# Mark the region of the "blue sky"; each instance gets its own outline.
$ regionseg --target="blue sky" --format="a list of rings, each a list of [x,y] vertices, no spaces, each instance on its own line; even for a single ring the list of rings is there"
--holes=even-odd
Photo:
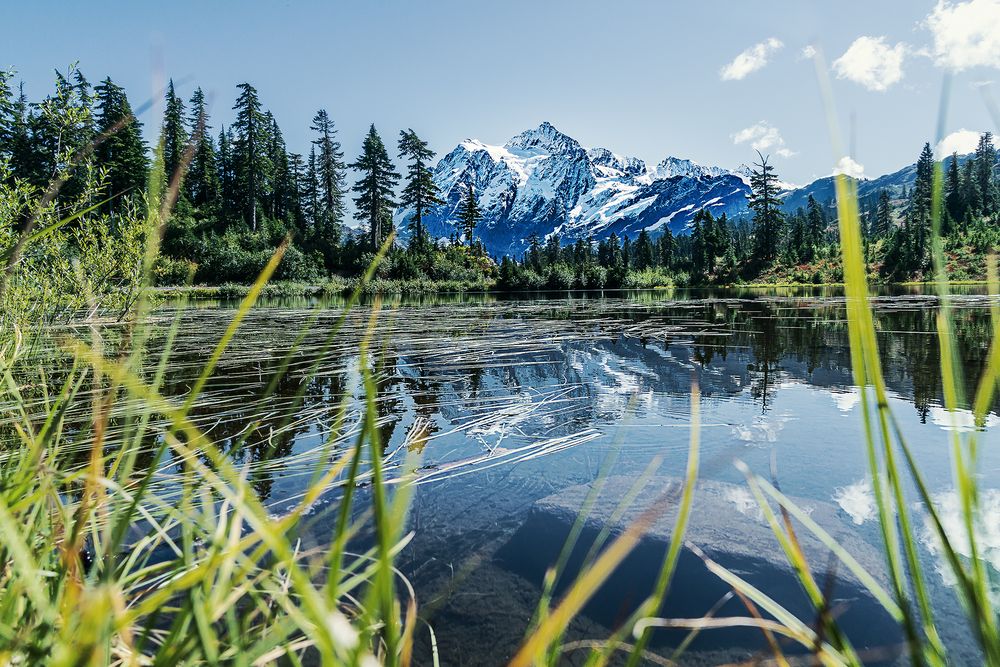
[[[1000,0],[972,0],[707,2],[654,0],[463,0],[324,2],[317,0],[218,2],[75,2],[35,0],[6,7],[0,66],[16,68],[33,99],[51,88],[52,70],[76,61],[93,82],[109,75],[127,89],[135,106],[146,100],[169,75],[185,98],[199,84],[213,97],[213,125],[230,122],[236,82],[250,81],[276,116],[291,150],[308,151],[310,117],[322,106],[335,117],[348,158],[356,156],[364,132],[372,121],[393,146],[399,130],[411,126],[442,155],[467,136],[495,144],[546,119],[587,146],[602,146],[655,163],[669,154],[730,168],[752,159],[755,144],[772,153],[783,180],[801,183],[830,173],[835,163],[813,62],[802,50],[815,47],[830,66],[837,113],[856,162],[872,177],[915,160],[923,141],[934,139],[944,72],[953,71],[947,131],[995,129],[981,95],[1000,74]],[[154,110],[142,118],[148,130],[159,125]]]

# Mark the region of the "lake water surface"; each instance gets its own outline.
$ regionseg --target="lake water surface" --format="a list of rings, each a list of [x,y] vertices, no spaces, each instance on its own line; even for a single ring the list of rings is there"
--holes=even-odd
[[[442,664],[503,664],[516,650],[539,597],[541,577],[564,539],[565,517],[549,517],[543,507],[573,496],[573,488],[607,478],[616,480],[603,503],[659,460],[652,482],[633,501],[644,508],[663,494],[666,481],[683,475],[691,427],[692,385],[701,391],[702,477],[723,499],[697,520],[717,546],[739,522],[763,522],[734,462],[777,480],[785,493],[799,498],[836,535],[878,546],[879,535],[867,470],[858,391],[852,381],[843,298],[834,290],[697,290],[502,298],[485,295],[383,300],[379,307],[372,342],[383,453],[390,475],[400,475],[406,456],[418,449],[422,459],[409,525],[415,533],[399,564],[415,588],[423,619],[434,628]],[[318,355],[342,303],[264,302],[248,316],[194,414],[197,422],[222,444],[235,442],[258,419],[264,428],[233,454],[277,515],[299,498],[321,455],[343,392],[361,397],[357,348],[372,315],[373,303],[356,306],[324,355]],[[874,299],[879,339],[892,408],[942,508],[954,507],[948,436],[955,423],[942,408],[934,297],[903,290]],[[566,640],[604,639],[640,600],[662,559],[663,543],[646,542],[573,625]],[[171,359],[167,393],[182,396],[233,315],[228,304],[201,304],[158,311],[157,327],[164,332],[174,316],[183,321]],[[955,328],[971,395],[990,343],[989,298],[972,288],[955,298]],[[915,507],[923,558],[955,663],[975,663],[953,593],[937,569],[936,547]],[[663,615],[698,617],[708,612],[727,591],[689,553]],[[693,664],[767,655],[765,639],[757,633],[702,633],[682,661]],[[872,650],[872,662],[890,659],[900,636],[860,598],[850,598],[860,643]],[[991,415],[982,438],[982,476],[988,502],[1000,509],[1000,434]],[[328,542],[340,488],[333,488],[313,508],[305,543]],[[754,547],[762,561],[734,552],[728,565],[748,575],[782,557],[776,541]],[[275,397],[260,396],[304,326],[306,334]],[[983,540],[992,567],[1000,567],[1000,511],[993,512]],[[353,403],[338,447],[352,443],[361,405]],[[652,649],[668,658],[681,635],[660,632]],[[429,661],[429,634],[422,625],[418,631],[417,660]],[[728,600],[718,613],[747,614],[738,601]],[[777,588],[788,587],[770,571],[756,573]],[[566,662],[580,664],[586,652],[575,651]],[[956,428],[971,428],[971,416],[963,414]],[[311,363],[319,363],[316,377],[306,378]],[[830,562],[814,564],[820,578]],[[596,525],[581,541],[595,540]]]

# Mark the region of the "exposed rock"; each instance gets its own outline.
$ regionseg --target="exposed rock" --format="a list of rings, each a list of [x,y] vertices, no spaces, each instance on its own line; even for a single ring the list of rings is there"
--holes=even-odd
[[[748,490],[742,486],[699,479],[685,541],[700,548],[709,557],[763,591],[810,626],[816,616],[770,528]],[[600,532],[608,523],[615,534],[639,517],[654,501],[662,503],[656,519],[638,546],[595,595],[585,612],[609,628],[621,623],[650,592],[666,551],[677,515],[680,493],[679,479],[662,477],[652,480],[630,507],[618,516],[618,506],[635,480],[623,476],[609,478],[585,523],[583,532],[560,585],[563,589],[576,577],[583,559]],[[886,660],[899,653],[901,638],[899,628],[872,596],[807,529],[795,522],[796,535],[817,581],[829,594],[833,611],[857,650]],[[529,578],[540,578],[555,561],[589,491],[589,485],[573,486],[536,502],[523,526],[498,553],[501,563]],[[729,586],[709,571],[700,557],[685,546],[661,615],[677,618],[697,618],[706,614],[729,590]],[[835,506],[819,501],[793,498],[797,505],[810,511],[810,516],[834,536],[884,586],[886,578],[881,554],[841,519]],[[745,629],[702,631],[692,648],[703,650],[734,648],[767,650],[760,631]],[[747,610],[736,597],[725,604],[715,615],[747,615]],[[669,646],[682,640],[684,631],[658,631],[655,643]]]

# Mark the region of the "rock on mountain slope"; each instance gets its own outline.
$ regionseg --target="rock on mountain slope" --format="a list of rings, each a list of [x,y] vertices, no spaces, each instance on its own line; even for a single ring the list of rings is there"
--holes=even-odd
[[[598,240],[612,234],[635,236],[644,228],[657,235],[667,228],[676,233],[685,231],[698,209],[709,207],[717,214],[725,212],[731,215],[745,210],[745,196],[749,190],[743,173],[698,165],[690,161],[669,157],[650,169],[638,158],[621,156],[603,148],[584,149],[576,140],[562,133],[546,121],[537,128],[520,133],[500,147],[468,139],[443,157],[434,168],[434,178],[446,203],[424,217],[429,232],[438,237],[454,233],[455,210],[469,182],[475,188],[484,216],[475,234],[494,254],[521,253],[532,235],[543,238],[556,231],[565,241],[592,236]],[[409,210],[398,210],[395,217],[397,227],[413,213]]]

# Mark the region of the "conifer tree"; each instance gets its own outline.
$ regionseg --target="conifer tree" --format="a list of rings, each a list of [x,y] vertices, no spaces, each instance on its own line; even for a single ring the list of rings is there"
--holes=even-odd
[[[218,157],[217,162],[221,195],[220,200],[220,217],[217,231],[223,231],[239,213],[236,201],[236,179],[233,162],[232,133],[223,125],[220,129]]]
[[[428,209],[443,203],[438,188],[433,179],[433,173],[427,165],[434,156],[434,152],[430,150],[427,142],[422,140],[412,129],[400,132],[398,148],[400,158],[409,161],[407,172],[407,182],[401,195],[400,206],[413,207],[414,238],[418,246],[422,245],[424,237],[423,215]]]
[[[306,220],[309,227],[309,234],[316,226],[316,221],[321,209],[320,200],[320,187],[315,146],[310,148],[310,154],[307,162],[301,197]]]
[[[956,225],[960,225],[964,222],[965,216],[963,201],[963,196],[960,172],[958,162],[958,157],[957,152],[952,154],[948,167],[947,176],[945,186],[945,209],[951,221]]]
[[[333,121],[324,109],[320,109],[314,117],[310,127],[316,134],[312,142],[314,148],[309,160],[315,181],[315,198],[311,200],[313,223],[312,245],[323,254],[328,271],[333,269],[337,261],[337,249],[339,245],[344,211],[344,198],[346,171],[340,142],[337,139],[337,132]]]
[[[643,228],[638,236],[635,246],[635,258],[634,265],[635,269],[640,271],[648,269],[652,267],[654,262],[654,249],[652,241],[648,231]]]
[[[215,146],[210,131],[205,97],[200,87],[195,90],[190,102],[189,126],[191,139],[194,149],[187,175],[184,183],[186,196],[202,217],[221,215],[221,190]]]
[[[7,148],[7,157],[10,162],[12,176],[31,182],[37,163],[35,146],[31,136],[31,111],[22,83],[19,87],[19,93],[12,105],[12,113],[10,123],[6,131],[5,141]]]
[[[394,188],[400,177],[390,160],[382,140],[372,124],[363,144],[361,155],[349,166],[360,173],[360,178],[352,190],[358,195],[353,199],[357,209],[354,217],[368,224],[370,243],[373,250],[377,250],[391,231],[393,210],[396,205],[394,198]]]
[[[663,234],[658,241],[658,261],[661,266],[667,269],[673,269],[677,250],[677,242],[669,227],[665,226]]]
[[[788,262],[794,264],[811,258],[812,247],[808,240],[808,234],[807,230],[808,224],[806,215],[801,207],[785,222],[788,230],[785,252]]]
[[[760,162],[754,164],[750,177],[751,192],[748,196],[748,205],[753,214],[755,245],[755,258],[762,262],[768,262],[774,259],[777,251],[783,217],[780,207],[783,203],[778,196],[778,177],[768,159],[758,151]]]
[[[969,159],[964,164],[962,168],[961,182],[963,205],[966,220],[972,216],[980,215],[983,207],[983,200],[976,172],[976,159]]]
[[[294,196],[290,213],[293,226],[299,238],[305,238],[307,227],[305,216],[305,201],[303,197],[306,175],[306,163],[300,153],[289,153],[288,158],[290,186]]]
[[[16,104],[11,83],[13,73],[6,71],[0,70],[0,159],[10,160],[12,151],[13,137],[13,132],[16,121]]]
[[[37,110],[29,116],[29,129],[32,147],[30,168],[25,177],[37,187],[47,187],[50,182],[60,180],[62,185],[57,196],[61,199],[71,199],[83,192],[88,175],[85,167],[91,161],[93,143],[97,134],[93,114],[93,97],[90,84],[78,69],[72,66],[67,75],[56,71],[55,92],[33,107]]]
[[[1000,210],[1000,194],[997,189],[995,174],[997,152],[993,142],[993,134],[985,131],[980,137],[975,154],[975,173],[982,204],[980,214],[984,216],[991,216]]]
[[[532,233],[528,238],[528,249],[524,261],[531,269],[537,273],[543,273],[543,255],[538,234]]]
[[[469,180],[466,185],[465,191],[456,213],[460,229],[469,245],[472,246],[474,229],[482,218],[482,212],[479,206],[473,182]],[[558,255],[559,242],[557,234],[549,236],[547,248],[554,243]],[[548,265],[554,264],[554,260],[548,256]],[[552,255],[548,251],[546,255]]]
[[[124,209],[124,198],[140,196],[146,182],[148,165],[145,143],[142,138],[140,123],[135,117],[124,90],[107,78],[95,88],[97,95],[97,130],[100,136],[95,152],[95,163],[107,171],[107,195],[117,197],[104,206],[108,213],[117,214]]]
[[[336,136],[337,132],[333,121],[324,109],[320,109],[314,117],[310,129],[317,133],[312,142],[316,149],[316,171],[319,187],[318,197],[321,209],[319,217],[326,222],[339,225],[342,220],[344,211],[343,197],[345,188],[345,168],[341,146]]]
[[[927,247],[931,228],[934,158],[929,143],[925,143],[916,165],[916,176],[906,217],[904,262],[904,268],[911,270],[920,268],[925,264]]]
[[[165,178],[169,184],[178,177],[181,183],[186,175],[180,172],[184,166],[185,154],[188,143],[187,131],[185,127],[184,108],[182,101],[177,95],[171,78],[166,91],[164,117],[161,133]]]
[[[807,200],[806,213],[807,227],[806,242],[810,247],[807,252],[807,259],[812,259],[815,253],[815,249],[823,244],[828,224],[826,214],[819,202],[810,194]]]
[[[269,167],[266,194],[267,210],[270,218],[277,220],[288,221],[288,217],[294,206],[295,193],[292,187],[292,178],[288,158],[287,148],[281,131],[272,113],[268,111],[264,116],[267,129],[267,163]]]
[[[891,228],[892,220],[892,209],[890,197],[888,191],[884,189],[879,191],[878,202],[872,226],[871,235],[877,238],[882,238],[887,236]]]
[[[257,90],[249,82],[237,85],[241,92],[233,108],[237,113],[236,120],[231,129],[235,136],[232,147],[232,164],[236,197],[243,214],[244,222],[255,232],[258,225],[258,210],[265,201],[265,184],[270,171],[267,156],[268,133],[270,129],[262,112]]]

